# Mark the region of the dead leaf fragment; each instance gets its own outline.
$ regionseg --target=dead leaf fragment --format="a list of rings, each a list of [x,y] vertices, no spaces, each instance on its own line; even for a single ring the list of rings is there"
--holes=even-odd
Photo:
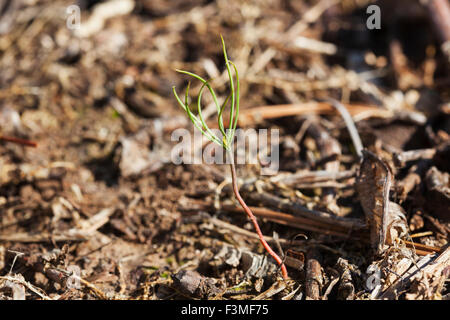
[[[360,169],[359,175],[356,182],[356,187],[359,197],[360,202],[365,213],[366,221],[370,228],[370,241],[377,254],[383,253],[395,240],[403,235],[407,230],[406,219],[402,207],[395,203],[389,200],[389,193],[390,187],[393,181],[391,171],[387,163],[369,151],[363,149],[363,160]]]

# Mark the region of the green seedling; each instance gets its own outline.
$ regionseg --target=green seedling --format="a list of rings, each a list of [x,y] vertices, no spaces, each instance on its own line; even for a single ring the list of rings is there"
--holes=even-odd
[[[177,70],[178,72],[192,77],[202,82],[202,85],[197,98],[197,115],[193,114],[188,103],[190,83],[188,85],[185,94],[184,103],[178,95],[174,86],[173,92],[178,103],[187,114],[193,124],[208,140],[221,146],[230,156],[231,161],[230,166],[232,178],[233,191],[236,198],[252,222],[257,233],[261,243],[265,249],[276,261],[281,268],[282,274],[285,280],[288,276],[286,268],[281,258],[273,251],[264,238],[255,216],[240,195],[238,187],[232,147],[239,114],[239,77],[236,65],[231,61],[228,58],[223,37],[221,37],[224,57],[230,84],[230,93],[222,105],[219,104],[217,96],[208,81],[196,74],[182,70]],[[220,138],[215,135],[208,126],[202,114],[201,100],[205,87],[210,92],[217,109],[218,128],[223,137]],[[228,103],[230,103],[229,121],[229,125],[226,131],[223,120],[223,113]],[[233,69],[236,80],[235,84],[232,73]]]

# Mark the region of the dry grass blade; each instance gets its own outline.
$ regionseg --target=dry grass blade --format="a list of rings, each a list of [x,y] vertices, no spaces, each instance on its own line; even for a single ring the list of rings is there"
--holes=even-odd
[[[381,294],[380,299],[392,299],[398,297],[398,295],[408,287],[415,283],[416,287],[415,292],[410,294],[415,299],[437,299],[442,288],[442,281],[449,277],[448,271],[450,262],[450,246],[447,245],[440,253],[423,257],[420,261],[403,274],[394,284]]]

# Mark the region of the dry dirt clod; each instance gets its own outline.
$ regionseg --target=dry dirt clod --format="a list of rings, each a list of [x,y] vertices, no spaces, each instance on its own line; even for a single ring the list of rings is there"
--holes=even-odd
[[[202,276],[198,272],[194,271],[187,270],[183,270],[172,276],[173,284],[173,288],[174,288],[189,297],[206,298],[214,296],[220,293],[223,289],[221,282],[216,279]]]

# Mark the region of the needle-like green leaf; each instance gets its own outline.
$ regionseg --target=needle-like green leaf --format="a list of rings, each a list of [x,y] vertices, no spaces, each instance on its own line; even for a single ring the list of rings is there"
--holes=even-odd
[[[201,100],[204,88],[206,87],[208,83],[207,82],[203,84],[199,92],[199,94],[197,100],[198,114],[201,122],[206,131],[212,136],[216,137],[214,133],[210,130],[206,123],[206,122],[203,117],[201,109]],[[220,144],[220,140],[218,138],[215,142],[219,141],[219,145]]]
[[[180,105],[186,112],[191,121],[197,129],[199,129],[201,132],[207,139],[220,145],[222,145],[221,141],[214,135],[211,135],[203,130],[201,123],[191,112],[188,105],[182,102],[177,93],[176,92],[175,87],[173,87],[173,92],[177,100]]]
[[[172,88],[176,99],[180,105],[185,111],[193,124],[198,129],[211,141],[220,145],[227,150],[229,149],[233,140],[237,124],[239,112],[239,80],[237,68],[233,62],[228,59],[224,40],[221,35],[221,38],[225,63],[230,84],[230,93],[222,105],[219,105],[217,96],[208,81],[204,79],[200,76],[191,72],[177,69],[176,71],[192,77],[202,82],[202,86],[197,97],[198,118],[190,111],[188,100],[190,85],[189,82],[185,94],[185,102],[183,103],[176,92],[175,87]],[[218,123],[219,129],[223,136],[221,141],[210,129],[203,116],[201,108],[201,99],[205,87],[209,90],[217,109]],[[231,97],[230,114],[229,127],[226,133],[223,122],[223,112],[230,99]],[[236,77],[236,88],[235,86],[230,65],[233,67]]]

